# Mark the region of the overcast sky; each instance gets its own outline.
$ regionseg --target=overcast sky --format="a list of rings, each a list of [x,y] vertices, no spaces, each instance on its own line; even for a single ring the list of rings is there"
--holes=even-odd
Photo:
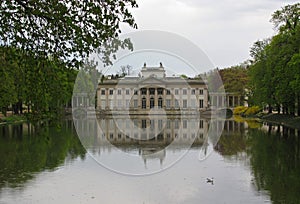
[[[137,0],[139,7],[132,11],[138,25],[138,30],[159,30],[172,32],[183,36],[199,46],[209,57],[215,67],[223,68],[242,63],[249,58],[249,49],[256,40],[266,38],[274,35],[273,25],[269,21],[273,12],[288,4],[296,3],[298,1],[292,0],[287,1],[281,0],[217,0],[213,1],[207,0]],[[124,28],[125,33],[130,32],[130,29]]]

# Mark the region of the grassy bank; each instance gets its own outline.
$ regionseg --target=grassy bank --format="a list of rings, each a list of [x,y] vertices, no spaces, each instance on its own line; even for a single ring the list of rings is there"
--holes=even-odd
[[[275,114],[267,114],[269,115],[262,116],[261,119],[262,121],[274,123],[283,125],[294,128],[300,129],[300,117],[296,117],[291,115]]]
[[[5,116],[1,116],[0,119],[0,125],[9,124],[17,123],[21,123],[29,120],[23,115],[11,115],[6,117]]]

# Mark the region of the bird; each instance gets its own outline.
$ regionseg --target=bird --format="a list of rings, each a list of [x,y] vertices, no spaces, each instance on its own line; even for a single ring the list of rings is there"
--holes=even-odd
[[[213,185],[214,181],[213,178],[214,180],[213,176],[212,178],[207,178],[207,181],[205,182],[210,183]]]

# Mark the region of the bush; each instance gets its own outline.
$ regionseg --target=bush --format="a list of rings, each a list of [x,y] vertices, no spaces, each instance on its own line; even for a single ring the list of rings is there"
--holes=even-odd
[[[261,110],[262,109],[258,106],[247,107],[241,106],[237,106],[236,108],[235,106],[233,113],[234,115],[249,116],[254,115],[260,112]]]
[[[245,115],[247,116],[254,115],[260,112],[261,110],[259,106],[253,106],[251,107],[250,107],[246,110]]]
[[[238,106],[234,108],[233,114],[236,115],[240,115],[244,114],[247,110],[249,108],[242,106]]]

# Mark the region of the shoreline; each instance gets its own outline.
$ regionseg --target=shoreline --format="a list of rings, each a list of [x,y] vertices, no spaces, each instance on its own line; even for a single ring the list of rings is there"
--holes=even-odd
[[[258,118],[260,122],[265,122],[270,123],[277,124],[292,128],[300,130],[300,117],[298,116],[286,115],[274,113],[270,113],[272,114],[265,115],[261,117]]]

